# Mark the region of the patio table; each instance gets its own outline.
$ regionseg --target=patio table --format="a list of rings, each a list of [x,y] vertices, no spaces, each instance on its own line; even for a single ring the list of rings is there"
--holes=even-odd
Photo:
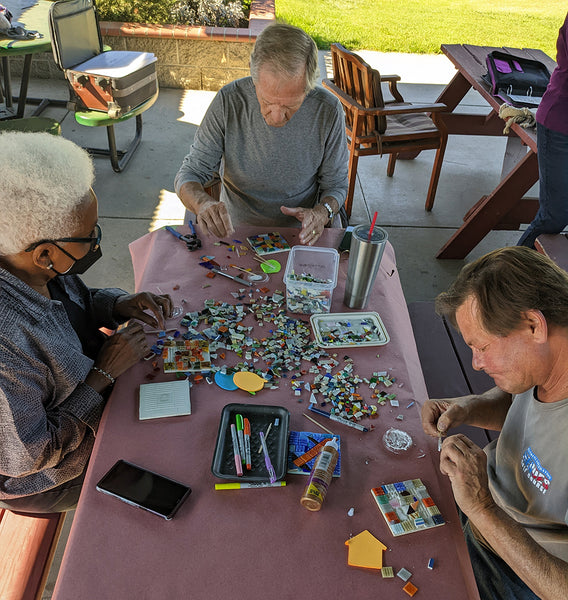
[[[492,230],[503,229],[518,229],[521,223],[530,223],[538,210],[538,199],[522,198],[538,180],[536,129],[525,129],[517,124],[513,124],[509,135],[499,184],[491,193],[481,198],[465,215],[463,224],[439,251],[436,256],[441,259],[462,259]],[[557,64],[541,50],[531,49],[499,48],[457,44],[449,45],[443,44],[442,50],[455,66],[458,71],[436,101],[447,105],[450,111],[437,115],[447,126],[449,134],[502,136],[505,123],[498,115],[502,101],[492,96],[488,84],[481,78],[487,71],[485,59],[489,52],[496,50],[540,61],[552,72]],[[475,89],[490,105],[490,112],[484,116],[454,111],[471,88]]]
[[[35,30],[41,33],[43,38],[27,40],[18,40],[0,35],[0,54],[3,76],[3,87],[0,83],[0,102],[4,101],[4,107],[0,106],[0,120],[15,118],[23,118],[26,104],[31,70],[32,59],[34,54],[51,51],[51,42],[48,27],[48,12],[52,3],[47,0],[41,0],[29,8],[25,8],[21,15],[15,14],[13,20],[24,23],[27,30]],[[17,98],[13,98],[10,59],[17,56],[24,56],[24,63],[21,77],[19,94]],[[34,112],[34,116],[40,114],[48,100],[45,105],[41,104]],[[10,10],[10,0],[2,3]],[[17,101],[17,110],[13,108],[14,101]]]
[[[442,588],[446,598],[479,599],[449,482],[440,472],[436,440],[423,435],[419,408],[427,395],[392,246],[387,245],[368,309],[378,311],[391,339],[381,347],[353,347],[334,350],[341,369],[347,356],[352,358],[359,377],[370,377],[373,372],[387,371],[397,381],[388,389],[395,393],[400,407],[378,406],[378,419],[361,421],[373,430],[365,433],[310,414],[341,437],[341,476],[332,482],[321,512],[311,513],[299,504],[307,475],[286,475],[286,487],[215,492],[216,478],[210,470],[222,407],[232,402],[281,406],[291,411],[290,431],[322,432],[302,415],[308,412],[309,392],[296,396],[291,386],[292,373],[276,381],[277,389],[263,389],[253,397],[240,389],[230,393],[204,381],[191,387],[192,415],[144,422],[138,419],[138,389],[154,372],[150,361],[139,363],[118,379],[103,415],[53,596],[55,600],[189,598],[193,600],[231,598],[236,600],[317,598],[406,598],[401,578],[382,579],[380,572],[347,566],[347,540],[367,529],[387,547],[382,562],[396,573],[403,567],[412,573],[410,581],[423,599],[438,599]],[[203,249],[188,253],[186,245],[164,230],[157,230],[130,244],[137,289],[171,294],[175,305],[183,304],[188,311],[201,310],[205,299],[239,303],[283,289],[281,272],[262,285],[270,290],[258,291],[220,276],[208,279],[206,270],[197,265],[201,255],[212,255],[219,264],[258,268],[251,255],[203,238]],[[170,522],[95,491],[96,482],[120,457],[190,485],[194,491]],[[447,524],[393,538],[371,494],[372,487],[421,477]],[[391,427],[411,434],[414,445],[397,455],[386,448],[382,436]],[[345,252],[340,258],[338,283],[333,295],[331,312],[350,312],[342,303],[347,263]],[[328,229],[317,244],[323,247],[337,247],[344,231]],[[271,324],[260,327],[251,314],[242,323],[254,326],[253,337],[268,336]],[[298,229],[278,229],[292,246],[298,243]],[[233,365],[241,360],[230,351],[213,363]],[[241,242],[259,230],[245,227],[233,235]],[[360,384],[359,391],[369,400],[367,384]],[[287,253],[273,255],[285,266]],[[172,380],[160,371],[154,381]],[[309,382],[314,376],[305,372],[300,378]],[[434,570],[427,569],[430,558],[434,558]],[[308,315],[289,315],[307,321]],[[236,300],[232,294],[246,296]]]

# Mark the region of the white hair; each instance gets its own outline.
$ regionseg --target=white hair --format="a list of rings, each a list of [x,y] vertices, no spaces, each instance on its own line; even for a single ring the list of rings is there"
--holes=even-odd
[[[2,160],[0,179],[0,255],[9,255],[18,253],[36,241],[72,236],[78,225],[79,210],[89,197],[89,191],[94,179],[94,170],[91,158],[87,152],[69,140],[46,133],[0,132],[0,156]]]
[[[267,66],[276,74],[288,78],[294,78],[303,73],[305,77],[305,89],[306,93],[314,89],[319,75],[318,58],[318,51],[314,40],[305,32],[299,28],[283,23],[276,23],[268,26],[257,37],[250,59],[250,69],[253,82],[258,83],[260,67]]]

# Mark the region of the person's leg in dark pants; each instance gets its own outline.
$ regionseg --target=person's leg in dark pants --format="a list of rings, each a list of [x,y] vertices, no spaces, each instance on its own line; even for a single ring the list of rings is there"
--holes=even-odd
[[[568,136],[551,130],[537,123],[537,137],[540,191],[539,196],[539,209],[535,218],[520,239],[517,245],[521,245],[534,248],[534,242],[539,235],[547,233],[551,234],[560,233],[568,224]]]
[[[538,596],[519,578],[509,565],[476,538],[472,530],[467,516],[459,511],[465,538],[481,600],[539,600]]]

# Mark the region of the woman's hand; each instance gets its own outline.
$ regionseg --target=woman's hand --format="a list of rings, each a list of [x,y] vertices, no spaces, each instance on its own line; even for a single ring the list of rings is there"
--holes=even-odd
[[[148,292],[141,292],[136,294],[126,295],[121,296],[116,300],[113,312],[114,318],[127,320],[132,319],[136,319],[143,322],[154,328],[165,329],[165,320],[171,316],[173,305],[170,295],[158,295]],[[150,311],[151,314],[145,311]]]
[[[85,383],[100,393],[112,383],[110,378],[115,379],[151,352],[142,325],[134,320],[129,323],[111,336],[104,342],[95,361],[94,366],[101,371],[91,370],[85,379]]]

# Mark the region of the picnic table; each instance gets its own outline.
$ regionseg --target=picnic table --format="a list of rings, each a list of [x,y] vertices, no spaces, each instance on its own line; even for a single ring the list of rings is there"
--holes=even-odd
[[[223,406],[236,402],[285,407],[290,413],[290,431],[318,432],[318,428],[302,416],[309,411],[309,393],[294,394],[294,371],[279,379],[275,389],[263,389],[253,397],[242,390],[228,392],[204,381],[191,387],[191,415],[147,421],[138,420],[138,388],[154,373],[156,382],[173,378],[142,361],[118,379],[103,416],[54,593],[55,600],[137,598],[247,599],[315,597],[373,599],[378,597],[403,598],[405,582],[395,574],[403,567],[412,573],[410,583],[418,588],[419,598],[439,599],[442,584],[445,597],[475,600],[479,598],[448,478],[440,473],[436,440],[423,434],[419,408],[427,395],[392,245],[387,244],[368,307],[379,312],[391,341],[379,347],[360,345],[331,351],[341,363],[351,359],[360,378],[385,369],[397,379],[388,389],[394,391],[400,406],[380,405],[378,419],[361,421],[374,429],[364,433],[312,414],[341,438],[341,476],[333,480],[321,512],[311,513],[299,504],[308,475],[287,475],[285,488],[217,491],[211,465]],[[250,302],[249,295],[284,293],[282,271],[272,275],[261,293],[222,276],[211,279],[199,264],[201,255],[213,255],[218,262],[259,269],[250,252],[240,255],[206,237],[199,252],[188,252],[185,245],[165,230],[156,230],[131,244],[136,288],[171,293],[175,305],[185,302],[187,310],[201,310],[206,298],[231,303]],[[174,518],[168,522],[95,491],[97,482],[119,457],[191,485],[193,492]],[[447,524],[394,538],[371,493],[372,487],[421,478]],[[394,578],[383,578],[378,571],[348,566],[346,541],[366,530],[387,546],[382,565],[394,567]],[[390,428],[407,432],[415,442],[406,452],[394,453],[386,447],[382,437]],[[348,257],[341,255],[338,282],[333,294],[331,311],[359,315],[342,305]],[[343,234],[342,229],[325,229],[318,246],[337,247]],[[275,325],[253,323],[257,309],[241,322],[254,325],[254,338],[268,336]],[[292,247],[298,243],[299,228],[278,230]],[[261,231],[244,227],[234,234],[241,241]],[[309,315],[288,315],[309,323]],[[286,252],[274,255],[285,266]],[[311,379],[304,361],[302,379]],[[435,558],[434,571],[427,568],[429,558]],[[230,361],[231,351],[215,362]]]
[[[51,41],[48,28],[48,17],[49,9],[52,3],[47,0],[40,0],[36,4],[23,10],[20,15],[16,12],[13,19],[24,24],[26,29],[38,31],[43,37],[26,40],[19,40],[8,37],[3,37],[0,33],[0,51],[1,69],[3,76],[3,82],[0,82],[0,120],[19,118],[23,118],[28,97],[28,89],[31,72],[32,59],[35,54],[51,51]],[[24,62],[20,83],[19,96],[13,97],[10,60],[18,56],[24,56]],[[33,116],[40,114],[45,105],[40,105]],[[12,4],[8,1],[4,3],[9,10]],[[14,110],[14,103],[18,104]]]
[[[494,190],[480,199],[465,215],[463,224],[440,250],[436,256],[441,259],[462,259],[492,230],[505,229],[518,229],[521,223],[530,223],[538,210],[538,200],[523,197],[538,180],[536,130],[523,128],[517,124],[513,124],[508,135],[500,182]],[[552,72],[556,66],[556,62],[539,49],[498,48],[456,44],[450,45],[443,44],[441,49],[457,68],[456,74],[436,101],[446,104],[449,110],[438,115],[447,127],[449,134],[480,136],[502,136],[505,123],[498,115],[502,101],[491,95],[489,85],[481,78],[487,71],[485,60],[488,53],[497,50],[518,56],[540,61]],[[490,111],[484,115],[460,112],[455,110],[472,87],[489,103]]]

